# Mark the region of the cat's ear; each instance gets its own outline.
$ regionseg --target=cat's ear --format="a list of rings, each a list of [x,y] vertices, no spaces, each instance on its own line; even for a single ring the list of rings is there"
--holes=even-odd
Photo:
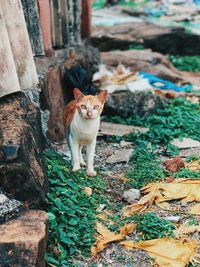
[[[75,88],[74,88],[73,92],[75,100],[75,101],[79,102],[78,101],[85,96],[84,95],[79,89]]]
[[[98,95],[98,99],[102,102],[103,105],[105,103],[107,95],[108,95],[108,93],[105,89],[105,91],[103,91]]]

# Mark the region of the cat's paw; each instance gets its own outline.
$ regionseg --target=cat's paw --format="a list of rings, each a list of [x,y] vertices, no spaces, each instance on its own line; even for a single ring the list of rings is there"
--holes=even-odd
[[[80,163],[81,167],[85,167],[86,165],[87,164],[83,161]]]
[[[86,172],[89,177],[92,177],[97,175],[97,172],[93,170],[87,169],[87,171]]]

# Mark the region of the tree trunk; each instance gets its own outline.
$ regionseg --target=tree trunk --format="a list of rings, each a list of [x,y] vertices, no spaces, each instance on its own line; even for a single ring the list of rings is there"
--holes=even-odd
[[[20,87],[14,61],[10,44],[6,27],[1,7],[1,2],[0,4],[0,71],[1,75],[0,84],[0,97],[21,90]]]
[[[38,10],[37,1],[35,0],[21,0],[22,2],[24,13],[25,18],[30,40],[33,53],[36,56],[40,55],[44,55],[44,51],[42,34],[41,30],[39,17]]]
[[[38,79],[32,52],[28,34],[24,17],[22,6],[20,0],[16,0],[14,1],[10,0],[4,1],[5,0],[0,0],[1,6],[2,6],[3,16],[4,17],[8,33],[10,43],[14,59],[19,80],[21,89],[25,89],[30,88],[38,83]]]

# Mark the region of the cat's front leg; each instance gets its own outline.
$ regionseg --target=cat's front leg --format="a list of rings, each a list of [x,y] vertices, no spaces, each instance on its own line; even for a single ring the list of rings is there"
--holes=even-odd
[[[71,153],[72,163],[73,169],[71,170],[76,171],[80,169],[80,159],[79,144],[76,140],[73,139],[72,136],[69,136],[69,141]]]
[[[96,175],[97,174],[95,170],[94,169],[93,165],[94,159],[95,150],[96,142],[96,137],[92,142],[87,145],[87,172],[86,170],[87,175],[91,177]]]

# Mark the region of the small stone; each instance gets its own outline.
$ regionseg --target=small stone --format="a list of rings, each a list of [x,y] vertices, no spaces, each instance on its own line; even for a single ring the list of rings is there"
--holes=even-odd
[[[132,142],[127,142],[123,140],[120,142],[120,146],[123,148],[126,147],[127,148],[131,148],[132,146]]]
[[[172,222],[176,222],[180,221],[180,216],[169,216],[164,218],[167,220],[168,220]]]
[[[140,199],[140,191],[137,189],[131,189],[129,190],[124,192],[123,197],[123,199],[127,202],[131,204],[135,203],[136,201]]]
[[[115,163],[128,162],[133,152],[133,149],[125,149],[123,150],[118,150],[114,152],[114,154],[107,158],[106,163],[112,164]]]

